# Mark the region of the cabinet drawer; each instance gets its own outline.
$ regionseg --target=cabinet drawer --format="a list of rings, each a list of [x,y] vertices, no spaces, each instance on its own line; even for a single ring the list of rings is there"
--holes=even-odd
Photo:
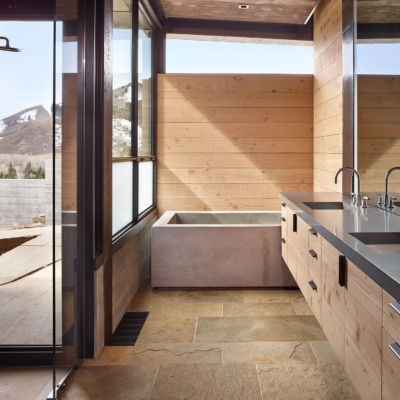
[[[399,399],[400,395],[400,359],[396,355],[389,347],[397,342],[382,328],[382,400],[395,400]]]
[[[307,264],[305,264],[299,259],[297,259],[297,283],[303,295],[308,302],[309,279],[307,270],[308,268]]]
[[[296,249],[292,241],[289,240],[287,244],[288,251],[287,256],[287,265],[295,280],[297,280],[297,274],[296,255]]]
[[[316,284],[321,290],[322,288],[321,282],[322,276],[322,257],[321,248],[320,248],[316,251],[315,249],[310,246],[309,245],[308,262],[308,270],[310,277]]]
[[[346,331],[345,338],[345,370],[350,380],[359,396],[361,400],[381,400],[381,377],[376,376],[369,364],[368,364],[360,351],[354,343]]]
[[[286,219],[287,220],[288,213],[287,212],[288,208],[286,204],[285,203],[281,203],[281,209],[282,217]]]
[[[322,300],[321,291],[321,287],[316,283],[314,279],[312,279],[310,275],[309,277],[309,281],[313,281],[316,284],[317,288],[313,289],[309,285],[308,292],[308,302],[310,307],[318,321],[321,326],[322,326],[322,309],[321,298]]]
[[[400,304],[390,295],[385,291],[383,291],[383,326],[386,331],[393,337],[396,342],[400,344],[400,314],[391,306],[391,302],[392,303],[399,308]]]
[[[322,294],[328,305],[336,315],[341,324],[344,325],[344,287],[339,286],[339,257],[340,253],[332,246],[323,239],[322,244]],[[324,316],[322,319],[324,324]]]
[[[326,301],[322,296],[321,302],[322,304],[322,322],[323,330],[327,337],[338,358],[340,362],[344,365],[344,327],[343,323],[339,320]]]
[[[346,291],[345,296],[345,329],[346,333],[351,339],[353,343],[358,349],[363,359],[363,364],[367,363],[372,371],[377,377],[381,377],[381,329],[382,329],[381,325],[357,299],[351,292]],[[345,364],[347,355],[345,352]]]
[[[287,265],[288,263],[288,245],[287,236],[287,232],[282,225],[281,240],[281,253],[282,257],[286,263]]]
[[[351,292],[376,320],[382,326],[382,307],[383,289],[370,278],[354,264],[347,259],[347,272],[346,291]],[[399,319],[400,321],[400,314]]]
[[[308,263],[309,249],[308,244],[300,237],[295,238],[297,239],[295,243],[297,252],[296,251],[296,255],[298,258],[306,267],[307,275],[308,273]]]
[[[311,226],[308,231],[308,242],[311,247],[316,248],[321,248],[322,246],[322,237],[319,233],[314,230],[313,229],[314,235],[311,231],[310,233]]]
[[[299,238],[301,238],[305,244],[306,243],[308,246],[308,238],[310,226],[303,220],[299,217],[297,217],[297,231]]]

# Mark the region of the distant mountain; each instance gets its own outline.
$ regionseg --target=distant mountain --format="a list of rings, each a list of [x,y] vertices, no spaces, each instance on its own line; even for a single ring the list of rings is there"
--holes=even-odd
[[[40,155],[52,152],[53,140],[52,117],[51,106],[38,105],[21,111],[0,121],[0,154],[23,154]],[[56,150],[61,151],[61,128],[60,124],[61,106],[57,104],[56,119]]]
[[[38,105],[21,111],[4,119],[0,120],[0,154],[23,154],[38,155],[47,154],[52,152],[53,140],[52,117],[51,106]],[[129,84],[113,90],[113,156],[117,157],[130,154],[131,140],[131,103],[132,89],[131,84]],[[56,104],[56,150],[61,152],[62,135],[61,122],[62,104]],[[138,123],[139,121],[138,134],[139,148],[141,147],[142,127],[142,86],[139,82],[138,90],[139,94],[138,115]]]

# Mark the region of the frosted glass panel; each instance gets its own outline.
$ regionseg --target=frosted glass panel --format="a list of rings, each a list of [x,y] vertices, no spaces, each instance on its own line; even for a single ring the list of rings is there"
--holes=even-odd
[[[139,214],[146,210],[148,208],[153,205],[153,162],[143,162],[139,164]]]
[[[133,162],[122,162],[120,163],[113,163],[113,174],[112,178],[113,180],[112,187],[113,185],[112,202],[112,229],[114,235],[116,233],[133,220]]]

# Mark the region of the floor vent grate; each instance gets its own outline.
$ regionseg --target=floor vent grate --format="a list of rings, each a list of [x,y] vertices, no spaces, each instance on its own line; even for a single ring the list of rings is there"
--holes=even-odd
[[[147,312],[127,312],[122,319],[114,333],[108,342],[106,346],[132,346],[135,344],[138,337],[142,329],[147,317],[149,313]]]

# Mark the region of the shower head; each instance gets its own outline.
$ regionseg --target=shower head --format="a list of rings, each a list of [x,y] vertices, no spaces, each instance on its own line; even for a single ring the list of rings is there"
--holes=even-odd
[[[20,52],[22,50],[15,48],[13,48],[9,46],[9,42],[8,38],[4,37],[0,37],[0,40],[4,40],[6,41],[6,45],[4,46],[0,46],[0,51]]]

